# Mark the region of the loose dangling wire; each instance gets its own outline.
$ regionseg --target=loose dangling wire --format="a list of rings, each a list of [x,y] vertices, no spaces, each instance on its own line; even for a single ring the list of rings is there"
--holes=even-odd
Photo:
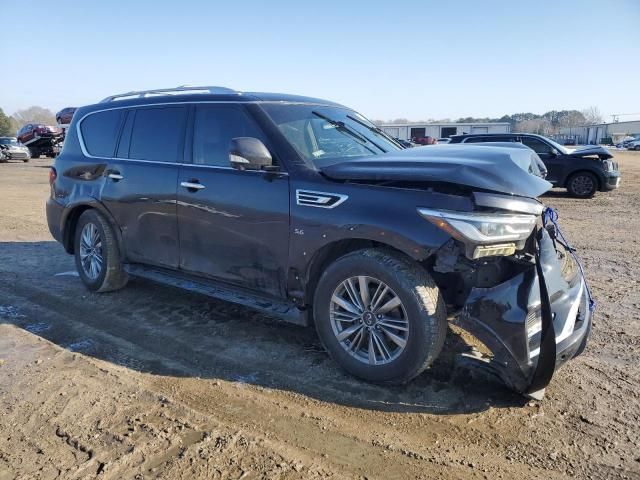
[[[557,222],[558,214],[556,210],[551,207],[546,207],[542,215],[543,225],[546,228],[549,223],[553,224],[555,228],[556,236],[557,241],[572,255],[577,264],[585,284],[586,289],[589,301],[589,311],[594,312],[596,308],[596,302],[592,295],[585,276],[582,264],[576,252],[575,248],[572,247],[564,236]]]

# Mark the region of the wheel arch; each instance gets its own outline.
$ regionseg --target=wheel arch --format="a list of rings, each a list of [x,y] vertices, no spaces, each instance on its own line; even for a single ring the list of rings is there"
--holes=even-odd
[[[423,258],[418,259],[406,252],[396,247],[389,244],[369,239],[358,238],[336,240],[325,245],[316,252],[310,261],[307,267],[305,277],[304,297],[303,302],[309,308],[313,303],[313,297],[320,278],[326,267],[339,258],[354,251],[370,248],[374,248],[387,251],[410,260],[424,267],[426,265]]]
[[[587,168],[583,168],[576,170],[569,173],[566,178],[563,187],[568,188],[570,180],[576,175],[582,173],[587,173],[591,174],[596,178],[597,186],[597,190],[601,190],[603,186],[603,181],[601,173],[593,169]]]
[[[85,211],[93,209],[102,214],[107,220],[112,227],[117,239],[121,254],[123,257],[123,248],[121,232],[109,211],[101,204],[94,200],[86,200],[88,201],[79,202],[68,208],[62,220],[62,243],[66,252],[70,254],[74,254],[74,242],[75,234],[79,218]]]

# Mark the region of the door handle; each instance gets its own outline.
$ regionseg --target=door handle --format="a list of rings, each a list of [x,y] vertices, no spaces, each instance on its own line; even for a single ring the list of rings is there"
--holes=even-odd
[[[206,188],[205,185],[200,184],[196,180],[195,182],[189,181],[184,181],[179,185],[184,188],[191,190],[200,190]]]
[[[111,172],[108,174],[108,178],[113,179],[111,180],[117,181],[122,180],[124,177],[120,173],[116,172]]]

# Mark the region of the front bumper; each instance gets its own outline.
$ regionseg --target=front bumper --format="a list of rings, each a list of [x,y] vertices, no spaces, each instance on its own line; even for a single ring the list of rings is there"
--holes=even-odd
[[[542,304],[538,274],[535,265],[505,282],[490,288],[473,288],[461,313],[454,322],[476,337],[490,350],[494,357],[486,364],[511,388],[519,392],[539,398],[556,368],[581,353],[591,332],[592,313],[589,307],[589,296],[583,277],[579,271],[568,281],[562,277],[562,264],[558,259],[554,244],[546,231],[542,228],[538,242],[540,261],[549,299],[555,345],[542,344]],[[541,390],[539,382],[541,375],[547,379]]]
[[[20,150],[10,150],[7,152],[11,159],[18,160],[25,160],[30,158],[30,154],[28,151]]]
[[[602,182],[602,191],[609,191],[618,188],[621,180],[621,175],[619,171],[610,171],[605,174],[604,178],[604,182]]]

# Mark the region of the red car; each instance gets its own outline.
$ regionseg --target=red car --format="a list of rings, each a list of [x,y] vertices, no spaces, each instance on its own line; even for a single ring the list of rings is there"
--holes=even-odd
[[[63,125],[68,125],[71,121],[74,114],[77,109],[76,107],[66,107],[59,111],[56,115],[56,120],[58,124]]]
[[[425,136],[427,137],[415,137],[411,139],[411,141],[417,144],[422,145],[433,145],[437,143],[436,139],[430,136]]]
[[[24,145],[26,145],[42,138],[54,138],[59,136],[63,133],[60,128],[53,126],[46,126],[42,124],[26,124],[18,131],[17,136],[18,141]]]

